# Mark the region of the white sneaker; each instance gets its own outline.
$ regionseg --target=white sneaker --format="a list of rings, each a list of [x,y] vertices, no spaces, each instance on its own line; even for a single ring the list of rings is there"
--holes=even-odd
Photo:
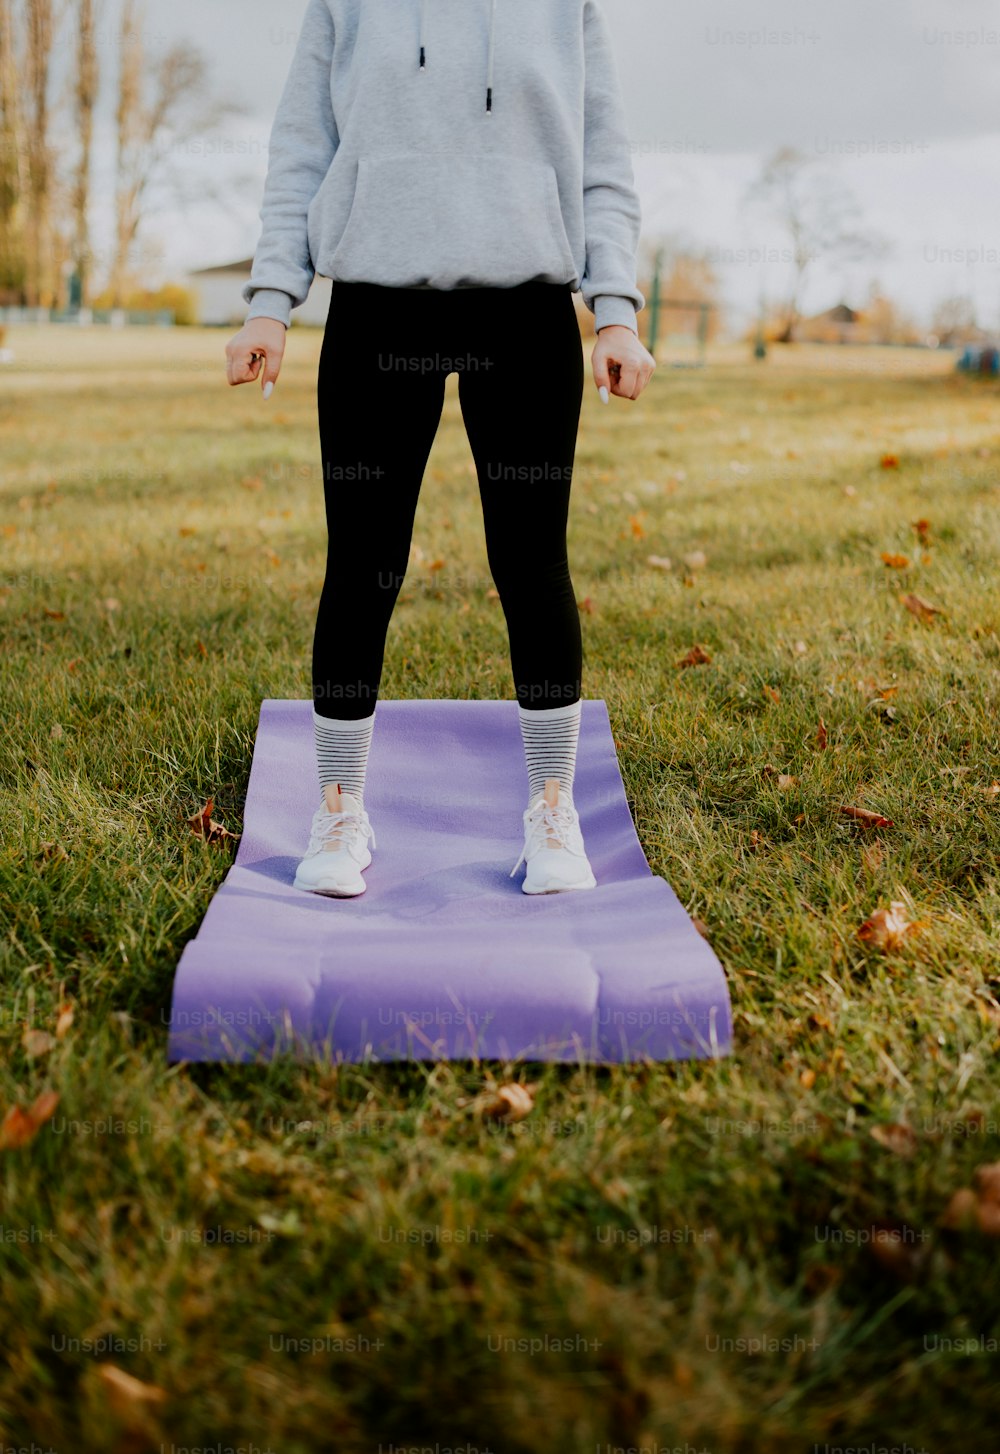
[[[324,789],[324,800],[314,815],[308,849],[298,866],[294,882],[296,888],[329,896],[350,897],[362,894],[367,886],[361,872],[373,861],[367,840],[375,847],[375,838],[368,816],[355,796],[331,785]]]
[[[562,790],[557,779],[547,779],[544,793],[524,811],[525,847],[510,876],[514,876],[523,861],[526,865],[526,874],[521,890],[530,895],[596,887],[596,880],[586,855],[577,811],[573,805],[571,795]]]

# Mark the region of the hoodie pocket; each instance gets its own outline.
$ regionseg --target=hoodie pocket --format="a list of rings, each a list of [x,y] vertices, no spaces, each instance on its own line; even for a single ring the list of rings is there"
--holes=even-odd
[[[533,279],[562,283],[578,282],[577,267],[563,217],[555,168],[545,162],[501,154],[410,154],[360,157],[352,205],[339,238],[325,239],[320,217],[321,272],[342,281],[369,281],[390,286],[510,286]]]

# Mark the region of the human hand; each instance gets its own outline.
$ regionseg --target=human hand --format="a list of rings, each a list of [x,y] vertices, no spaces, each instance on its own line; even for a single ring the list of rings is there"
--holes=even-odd
[[[231,387],[261,378],[265,401],[270,397],[280,372],[286,343],[286,327],[278,320],[265,317],[258,317],[248,321],[227,345],[227,378]]]
[[[610,325],[600,330],[593,351],[592,364],[595,381],[605,403],[609,401],[609,393],[633,400],[638,399],[648,383],[656,367],[656,361],[631,329],[622,325]]]

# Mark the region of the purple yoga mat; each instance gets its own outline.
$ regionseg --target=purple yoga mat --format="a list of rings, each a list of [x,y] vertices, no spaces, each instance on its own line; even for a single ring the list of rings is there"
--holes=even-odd
[[[719,1056],[731,1050],[730,1008],[722,967],[664,879],[652,874],[633,828],[604,700],[584,699],[574,795],[598,887],[592,890],[528,897],[509,874],[520,853],[527,786],[516,701],[380,700],[364,798],[377,839],[365,895],[336,900],[296,890],[291,884],[318,800],[310,700],[263,701],[238,853],[176,969],[168,1046],[169,1060],[247,1061],[285,1053],[341,1060],[517,1059],[606,1063]]]

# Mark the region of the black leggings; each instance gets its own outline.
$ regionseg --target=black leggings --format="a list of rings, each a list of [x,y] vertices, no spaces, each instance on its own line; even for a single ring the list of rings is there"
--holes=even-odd
[[[313,701],[318,714],[355,721],[375,711],[389,621],[407,568],[414,517],[424,470],[442,415],[447,372],[458,371],[461,409],[477,470],[489,565],[507,623],[516,698],[528,710],[570,705],[581,698],[582,650],[580,619],[567,559],[566,528],[584,379],[583,350],[570,287],[534,282],[511,288],[414,289],[334,281],[319,367],[318,405],[329,550],[313,645]]]

